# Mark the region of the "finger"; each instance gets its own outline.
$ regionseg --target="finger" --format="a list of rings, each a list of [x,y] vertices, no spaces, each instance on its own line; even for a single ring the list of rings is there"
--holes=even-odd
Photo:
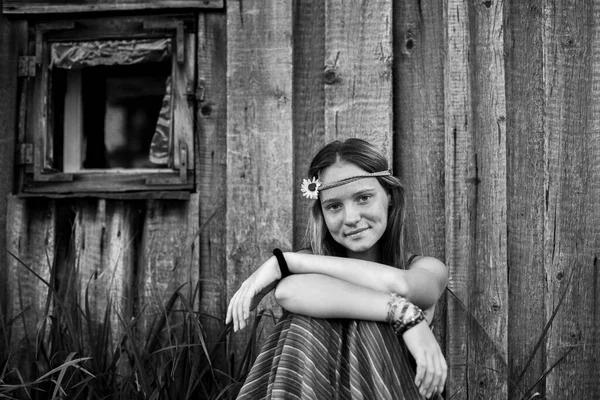
[[[243,290],[241,287],[235,294],[233,299],[232,300],[232,318],[234,326],[234,332],[237,332],[240,328],[239,308],[239,304],[241,293]]]
[[[249,317],[249,312],[251,303],[254,297],[254,293],[247,293],[242,302],[242,315],[245,321],[247,321]]]
[[[428,396],[431,397],[437,392],[440,385],[440,382],[442,378],[442,373],[441,362],[440,358],[442,354],[436,351],[433,355],[432,360],[432,380],[428,392]]]
[[[248,296],[248,292],[249,291],[245,290],[244,291],[238,300],[238,306],[237,310],[238,314],[238,320],[239,328],[240,330],[245,328],[246,326],[246,322],[248,318],[247,315],[248,314],[245,307],[246,300]]]
[[[231,300],[228,305],[226,315],[225,324],[228,324],[231,320]]]
[[[424,367],[423,363],[420,362],[416,360],[416,369],[415,384],[419,389],[421,386],[421,384],[423,380],[424,374]]]
[[[234,293],[234,294],[230,300],[228,305],[225,323],[227,324],[233,321],[233,307],[236,293]]]
[[[421,385],[420,391],[423,396],[429,397],[431,394],[433,386],[432,386],[434,375],[434,362],[433,355],[430,351],[425,354],[425,358],[424,375]]]
[[[441,394],[444,390],[447,377],[448,369],[445,357],[444,358],[442,354],[441,361],[442,376],[438,385],[438,392]]]

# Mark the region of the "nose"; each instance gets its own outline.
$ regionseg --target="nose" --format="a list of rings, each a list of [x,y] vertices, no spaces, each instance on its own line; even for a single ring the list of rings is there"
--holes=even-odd
[[[356,207],[350,206],[345,207],[344,222],[347,225],[356,225],[359,221],[361,217],[359,211]]]

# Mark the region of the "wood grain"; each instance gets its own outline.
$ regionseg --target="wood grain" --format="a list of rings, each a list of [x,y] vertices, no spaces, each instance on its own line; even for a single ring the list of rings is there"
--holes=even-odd
[[[556,398],[594,398],[600,396],[600,383],[596,377],[600,366],[597,347],[600,336],[598,281],[600,238],[600,116],[597,100],[600,88],[600,33],[598,22],[600,7],[592,2],[545,2],[543,40],[544,64],[544,123],[546,154],[544,241],[544,262],[547,292],[546,297],[546,318],[550,317],[559,304],[562,296],[566,294],[549,332],[545,347],[547,368],[559,362],[546,379],[546,393]]]
[[[38,336],[42,337],[47,334],[47,330],[38,330],[43,326],[39,323],[45,320],[52,311],[51,292],[48,286],[52,281],[52,271],[55,267],[56,241],[56,209],[54,201],[34,200],[23,200],[11,195],[8,199],[7,232],[7,249],[10,253],[7,265],[7,320],[12,322],[10,331],[10,339],[11,347],[21,358],[23,365],[33,361],[31,349],[35,347],[35,343]],[[24,374],[28,374],[30,370],[24,370]]]
[[[173,294],[178,290],[191,302],[196,285],[199,279],[199,243],[198,239],[199,203],[197,194],[193,194],[189,201],[147,200],[141,235],[140,252],[138,256],[136,268],[137,274],[137,310],[144,313],[140,316],[142,337],[148,331],[155,320],[166,312],[165,305]],[[171,323],[177,321],[179,317],[172,317]]]
[[[223,289],[227,287],[226,242],[226,195],[227,191],[226,178],[227,139],[225,134],[227,121],[226,98],[226,63],[226,16],[222,14],[205,14],[198,17],[198,84],[204,86],[205,100],[198,104],[197,117],[197,160],[198,164],[196,169],[198,198],[200,203],[200,212],[199,219],[201,307],[202,311],[219,319],[207,318],[203,319],[203,323],[212,338],[223,329],[227,302],[227,292]]]
[[[74,261],[61,268],[62,272],[60,277],[61,287],[73,285],[72,290],[77,297],[76,301],[86,313],[88,319],[95,327],[95,332],[103,328],[105,323],[110,324],[112,345],[115,349],[125,330],[121,321],[130,321],[133,314],[134,304],[134,269],[136,254],[136,229],[139,225],[139,210],[136,203],[101,199],[79,200],[74,207],[73,231],[71,236]],[[104,319],[108,310],[109,320]],[[73,295],[65,292],[65,296]],[[89,311],[85,308],[89,304]]]
[[[445,99],[446,119],[446,260],[450,269],[450,288],[456,297],[449,298],[448,325],[449,396],[460,398],[485,397],[493,393],[495,398],[507,397],[507,344],[506,332],[508,305],[507,299],[506,230],[506,146],[503,38],[502,32],[503,12],[502,2],[476,5],[472,7],[460,1],[449,1],[447,11],[446,95]]]
[[[369,141],[375,145],[391,160],[393,147],[392,140],[392,0],[372,2],[363,0],[326,0],[325,19],[325,67],[324,71],[325,91],[325,132],[328,140],[359,137]]]
[[[507,151],[507,259],[509,271],[508,351],[509,373],[509,398],[521,398],[529,388],[533,388],[545,398],[544,385],[534,386],[545,370],[544,352],[541,348],[527,365],[538,339],[542,334],[546,319],[544,302],[546,290],[544,264],[545,174],[546,154],[543,122],[544,104],[542,31],[544,22],[542,0],[506,1],[506,18],[512,22],[506,25],[505,47],[506,59]]]
[[[237,1],[228,2],[227,25],[227,206],[227,291],[229,299],[244,280],[271,255],[272,248],[277,247],[287,251],[292,249],[293,198],[292,105],[292,8],[291,1],[270,0],[262,2]],[[232,336],[232,350],[238,360],[249,329]],[[274,301],[263,300],[263,307],[274,307]]]
[[[445,257],[444,156],[445,147],[444,128],[444,66],[443,51],[445,47],[444,12],[442,1],[404,1],[394,3],[394,109],[394,170],[406,185],[407,244],[409,253],[433,256],[443,261]],[[436,306],[434,331],[443,351],[445,346],[445,324],[446,300],[444,295]]]
[[[311,160],[316,153],[329,139],[325,131],[325,90],[323,70],[325,63],[325,2],[311,2],[295,0],[294,5],[294,30],[293,53],[294,64],[293,73],[293,126],[294,148],[294,250],[309,246],[306,234],[308,215],[312,202],[304,197],[299,189],[302,179],[306,179]]]
[[[8,265],[7,252],[7,232],[5,228],[7,224],[8,201],[7,197],[13,190],[13,179],[16,175],[14,165],[15,137],[18,106],[16,74],[9,74],[3,71],[15,71],[17,67],[17,39],[18,31],[15,24],[8,21],[4,15],[0,15],[0,72],[0,98],[0,134],[0,265]],[[7,288],[7,268],[0,268],[0,311],[6,314],[7,295],[9,288]]]
[[[107,11],[143,10],[150,9],[189,8],[220,8],[224,7],[224,0],[119,0],[108,3],[103,0],[68,0],[60,1],[58,5],[56,1],[3,0],[3,12],[7,14],[38,14],[84,12]]]

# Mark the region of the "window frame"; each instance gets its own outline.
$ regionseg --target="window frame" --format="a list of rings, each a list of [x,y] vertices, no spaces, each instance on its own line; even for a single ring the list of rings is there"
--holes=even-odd
[[[198,91],[196,87],[196,20],[192,14],[101,18],[100,17],[70,21],[54,21],[33,23],[30,30],[29,50],[32,56],[20,57],[19,75],[23,77],[20,113],[21,126],[18,139],[18,154],[17,159],[23,168],[19,185],[19,193],[25,195],[100,195],[112,193],[133,194],[142,194],[146,197],[181,197],[181,193],[168,195],[160,192],[193,191],[195,186],[195,153],[194,149],[195,113],[195,102]],[[169,37],[172,41],[172,101],[173,115],[171,129],[173,133],[171,146],[174,168],[122,170],[108,169],[67,173],[55,169],[53,163],[53,144],[54,134],[51,74],[49,67],[51,43],[64,41],[157,38]]]

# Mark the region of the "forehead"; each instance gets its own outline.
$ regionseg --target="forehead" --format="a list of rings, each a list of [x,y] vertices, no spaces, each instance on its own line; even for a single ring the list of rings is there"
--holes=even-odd
[[[319,197],[322,202],[334,198],[343,197],[362,190],[375,189],[379,189],[383,190],[383,189],[376,177],[370,177],[357,180],[353,182],[329,189],[320,192]],[[323,184],[331,183],[343,179],[348,178],[367,173],[368,172],[354,164],[342,161],[340,161],[324,169],[320,175],[320,179]]]
[[[366,173],[366,171],[359,167],[354,164],[343,161],[339,161],[334,164],[326,168],[322,171],[320,175],[320,179],[323,184],[327,184],[333,182],[343,179]]]

